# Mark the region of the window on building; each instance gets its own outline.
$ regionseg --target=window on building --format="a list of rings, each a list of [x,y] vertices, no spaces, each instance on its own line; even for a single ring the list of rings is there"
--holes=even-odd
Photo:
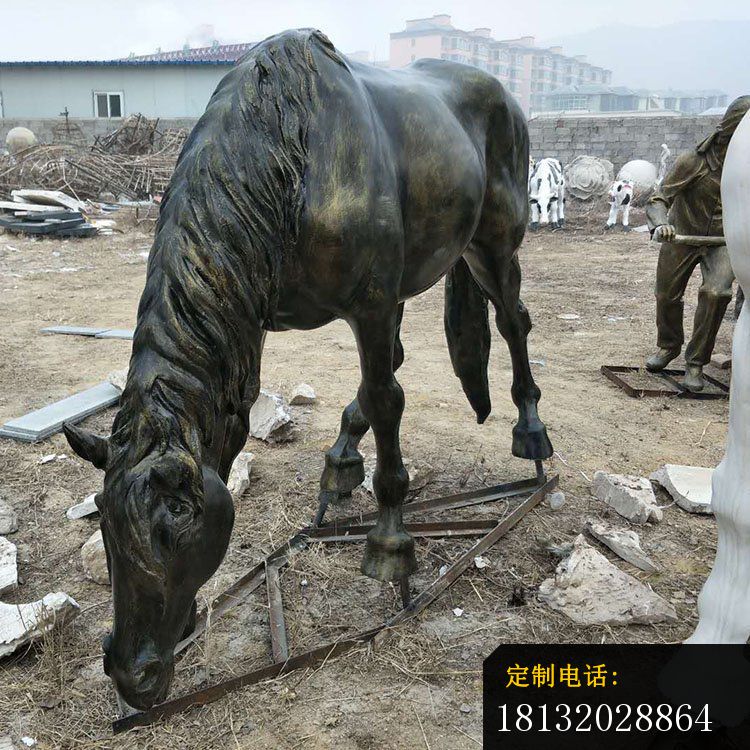
[[[411,45],[413,48],[416,44],[416,40],[415,38],[411,38]]]
[[[98,118],[121,118],[123,115],[123,96],[122,92],[94,92],[94,115]]]

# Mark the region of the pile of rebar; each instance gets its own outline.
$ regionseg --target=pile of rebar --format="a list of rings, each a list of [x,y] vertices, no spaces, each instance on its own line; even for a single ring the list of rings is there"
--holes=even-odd
[[[32,189],[62,190],[82,200],[99,200],[102,193],[110,193],[118,200],[148,200],[161,193],[166,189],[174,169],[184,137],[173,133],[169,137],[166,147],[158,151],[139,155],[133,155],[84,151],[72,146],[37,146],[14,157],[0,156],[0,195],[8,195],[15,189]]]

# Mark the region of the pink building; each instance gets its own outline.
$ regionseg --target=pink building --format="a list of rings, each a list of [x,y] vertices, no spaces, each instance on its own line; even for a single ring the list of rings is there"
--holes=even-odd
[[[534,37],[527,36],[516,39],[494,40],[490,28],[482,27],[467,32],[453,27],[450,15],[440,14],[429,18],[408,20],[404,31],[392,33],[390,37],[390,67],[401,67],[421,58],[445,59],[478,67],[496,76],[517,99],[527,115],[540,109],[545,94],[561,87],[585,83],[610,83],[611,71],[586,63],[585,58],[565,56],[560,47],[536,48]]]

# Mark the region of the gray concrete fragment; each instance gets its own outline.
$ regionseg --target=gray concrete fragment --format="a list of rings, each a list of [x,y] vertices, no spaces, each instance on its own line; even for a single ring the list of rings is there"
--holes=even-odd
[[[565,495],[562,491],[557,491],[552,493],[547,494],[546,499],[549,505],[552,510],[557,510],[561,509],[564,505],[566,500]]]
[[[250,485],[251,466],[255,456],[250,452],[241,452],[235,459],[230,470],[227,486],[230,492],[235,499],[239,499]]]
[[[18,529],[18,518],[16,513],[2,495],[0,495],[0,535],[10,534],[16,532]]]
[[[71,507],[65,512],[68,519],[75,520],[91,515],[98,512],[98,509],[95,503],[95,493],[92,493],[81,502]]]
[[[615,625],[648,624],[677,621],[677,615],[673,606],[647,586],[619,569],[585,541],[583,535],[579,535],[574,542],[572,554],[557,565],[554,577],[547,579],[540,585],[538,595],[540,600],[555,610],[561,612],[580,625]]]
[[[250,411],[249,416],[250,436],[269,442],[280,442],[291,439],[293,426],[291,413],[288,405],[281,395],[261,389],[258,397]]]
[[[26,604],[8,604],[0,602],[0,658],[10,654],[38,638],[53,627],[73,619],[79,612],[79,606],[76,601],[63,592],[49,593],[41,600]]]
[[[17,566],[17,550],[15,545],[0,535],[0,595],[17,587],[18,583]]]
[[[101,530],[97,530],[87,541],[81,548],[81,557],[86,577],[98,584],[105,585],[110,585],[109,576],[106,557],[106,553]]]
[[[61,430],[63,422],[75,423],[119,401],[120,391],[109,383],[105,382],[8,422],[0,428],[0,436],[10,437],[27,442],[37,442]]]
[[[409,491],[414,491],[422,489],[431,481],[434,473],[433,469],[430,465],[417,466],[408,458],[404,458],[403,462],[409,476]],[[365,462],[365,478],[361,486],[370,494],[374,494],[373,479],[374,472],[376,465],[376,457],[374,456]]]
[[[590,519],[587,523],[586,528],[592,536],[610,549],[624,560],[644,571],[650,573],[658,572],[659,568],[648,556],[640,546],[640,539],[637,533],[631,530],[619,530],[594,521]]]
[[[102,332],[95,335],[95,338],[104,339],[117,339],[132,340],[134,335],[134,329],[107,329]]]
[[[713,469],[702,467],[666,464],[651,475],[651,480],[663,487],[673,498],[678,506],[688,512],[702,514],[709,514],[714,513],[711,506]]]
[[[315,403],[316,399],[316,395],[314,390],[308,383],[300,383],[293,389],[289,403],[292,405],[307,405]]]
[[[663,512],[657,505],[653,489],[648,479],[631,475],[619,475],[598,471],[593,475],[592,490],[594,496],[606,503],[622,516],[634,523],[660,522],[663,517]]]
[[[51,334],[73,335],[94,337],[99,334],[109,330],[105,327],[70,326],[67,325],[62,325],[58,326],[52,326],[41,329],[41,332]]]

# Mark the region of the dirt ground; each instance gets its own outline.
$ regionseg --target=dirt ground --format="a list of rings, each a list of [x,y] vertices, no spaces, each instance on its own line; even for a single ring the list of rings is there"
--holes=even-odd
[[[243,690],[163,723],[112,738],[110,724],[116,713],[114,694],[101,669],[100,639],[111,625],[110,591],[84,578],[79,549],[97,527],[96,519],[66,520],[65,509],[100,487],[101,475],[73,455],[60,434],[37,445],[0,440],[0,491],[20,515],[20,530],[10,538],[18,547],[21,584],[5,601],[33,601],[52,591],[66,591],[82,606],[78,619],[34,648],[0,664],[0,734],[35,737],[40,748],[389,748],[471,748],[481,745],[481,662],[497,644],[512,642],[676,642],[689,635],[696,623],[696,598],[713,561],[716,537],[714,519],[686,514],[660,495],[666,516],[661,524],[638,528],[643,546],[664,571],[648,576],[602,550],[621,568],[645,581],[674,604],[681,619],[677,625],[581,628],[537,602],[535,592],[557,563],[544,544],[570,541],[591,517],[627,526],[590,495],[590,478],[597,469],[645,476],[666,462],[715,467],[723,454],[728,402],[629,398],[599,374],[601,364],[640,364],[653,347],[655,248],[644,233],[604,233],[596,226],[572,219],[566,231],[529,234],[522,248],[523,296],[535,323],[529,342],[534,374],[543,393],[540,409],[557,452],[547,471],[557,472],[568,501],[560,511],[542,504],[486,555],[490,567],[466,574],[415,621],[404,625],[378,643],[332,660],[319,669],[302,671]],[[149,228],[122,221],[125,233],[91,240],[30,240],[6,234],[0,237],[0,423],[97,383],[128,362],[130,342],[44,335],[38,329],[55,323],[133,327],[150,244]],[[296,409],[297,439],[274,447],[250,439],[247,448],[256,454],[251,486],[238,503],[234,534],[225,562],[199,596],[200,603],[211,598],[312,516],[324,451],[336,437],[340,412],[358,388],[358,362],[353,338],[343,322],[316,331],[270,335],[262,368],[264,386],[287,393],[300,380],[311,384],[319,395],[315,406]],[[510,455],[511,430],[516,414],[510,396],[511,368],[505,343],[495,334],[490,376],[495,409],[485,424],[479,427],[452,372],[442,327],[442,284],[407,304],[402,335],[407,358],[398,376],[407,396],[402,432],[404,453],[430,482],[412,495],[423,498],[532,476],[534,467]],[[291,652],[382,621],[400,607],[395,590],[358,575],[361,544],[305,551],[282,574]],[[259,596],[220,621],[178,662],[172,697],[271,661],[266,605]],[[470,543],[466,541],[418,543],[421,570],[412,583],[420,590]],[[107,434],[115,409],[88,419],[85,426]],[[715,351],[729,354],[732,322],[724,322]],[[353,508],[375,507],[361,488],[354,493]],[[698,280],[687,294],[686,319],[693,318]],[[526,604],[509,603],[519,586],[526,594]],[[65,457],[40,465],[41,456],[54,453]],[[563,313],[578,313],[577,320],[560,320]],[[363,450],[373,456],[370,436]]]

